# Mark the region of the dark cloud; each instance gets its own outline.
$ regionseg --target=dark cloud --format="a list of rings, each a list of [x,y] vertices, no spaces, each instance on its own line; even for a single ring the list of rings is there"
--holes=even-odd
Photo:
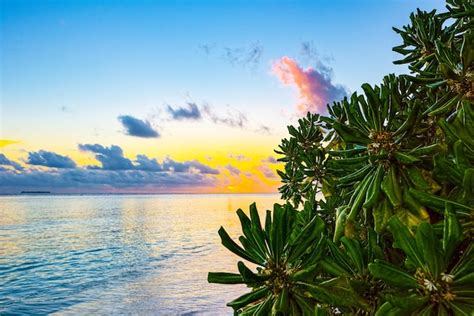
[[[79,144],[78,148],[82,151],[86,151],[90,152],[95,153],[95,159],[101,163],[101,169],[106,170],[133,170],[134,168],[132,161],[124,157],[122,149],[118,146],[113,145],[110,147],[105,147],[99,144]],[[96,168],[95,166],[90,168]]]
[[[224,60],[225,60],[233,65],[236,65],[244,67],[256,67],[260,62],[263,52],[263,47],[260,43],[256,42],[251,44],[247,47],[240,48],[236,48],[224,47],[224,51],[222,56]]]
[[[238,161],[247,161],[251,160],[250,158],[244,155],[240,154],[229,154],[228,157],[232,159],[234,159]]]
[[[216,45],[214,44],[201,44],[203,45],[199,45],[199,49],[201,49],[206,55],[210,55],[216,47]]]
[[[151,159],[149,158],[145,155],[137,155],[136,160],[135,169],[144,171],[148,171],[159,172],[164,171],[163,167],[158,162],[156,159]]]
[[[229,170],[230,173],[234,175],[240,175],[241,171],[237,168],[229,164],[225,167],[228,171]]]
[[[275,172],[268,167],[269,166],[263,165],[258,168],[262,173],[265,177],[270,178],[276,178],[276,176]]]
[[[60,111],[65,113],[69,113],[71,112],[71,108],[66,106],[61,106],[60,109]]]
[[[174,108],[167,104],[166,111],[171,114],[172,119],[177,120],[197,120],[206,119],[216,124],[220,124],[225,125],[232,127],[243,128],[247,126],[247,122],[248,120],[246,114],[230,107],[231,106],[227,106],[225,113],[219,113],[207,103],[199,107],[196,103],[190,102],[184,107],[174,107]]]
[[[160,136],[158,132],[152,127],[149,121],[145,120],[141,120],[134,117],[127,115],[119,116],[118,119],[122,124],[125,130],[125,134],[132,136],[146,138],[156,138]]]
[[[0,165],[3,166],[8,166],[12,167],[17,170],[20,171],[24,169],[21,165],[16,162],[9,159],[3,154],[0,153]],[[3,170],[7,170],[8,169],[2,168]]]
[[[172,171],[180,173],[181,172],[189,172],[193,169],[200,172],[202,174],[215,174],[213,175],[220,174],[218,170],[201,163],[196,160],[180,162],[175,161],[170,158],[166,158],[163,162],[163,166],[164,170],[168,171]]]
[[[137,155],[134,165],[130,159],[124,157],[122,149],[118,146],[113,145],[108,148],[98,144],[79,144],[79,150],[95,153],[95,158],[101,163],[101,167],[91,166],[88,169],[115,170],[137,170],[153,172],[159,172],[170,171],[178,173],[186,173],[195,170],[202,174],[219,174],[218,170],[208,166],[196,160],[180,162],[174,160],[168,157],[161,164],[155,159],[151,159],[144,155]]]
[[[96,159],[100,162],[101,166],[76,167],[64,168],[68,164],[72,167],[71,160],[67,157],[44,151],[29,154],[29,161],[42,165],[55,166],[54,168],[46,170],[25,169],[15,162],[0,154],[0,193],[14,193],[24,190],[50,190],[56,192],[173,192],[182,188],[192,189],[198,187],[206,187],[215,185],[217,180],[214,175],[219,174],[219,170],[206,165],[196,160],[179,162],[168,157],[161,164],[155,159],[150,158],[145,155],[137,155],[134,161],[124,157],[122,148],[114,145],[108,147],[98,144],[79,144],[79,150],[93,153]]]
[[[202,107],[202,112],[204,112],[211,121],[217,124],[221,124],[226,125],[232,127],[237,127],[242,128],[246,127],[248,121],[247,117],[244,113],[232,108],[228,107],[225,114],[218,114],[207,104]]]
[[[255,132],[268,135],[271,134],[271,128],[267,126],[263,125],[260,125],[259,128],[256,129]]]
[[[137,170],[125,170],[115,171],[99,170],[76,168],[78,169],[54,169],[57,171],[41,171],[35,170],[18,173],[6,170],[0,171],[0,193],[16,193],[26,190],[47,190],[58,193],[65,192],[166,192],[178,191],[183,188],[186,190],[198,187],[210,187],[216,185],[216,179],[212,176],[194,173],[180,173],[182,174],[149,172]]]
[[[41,150],[37,152],[28,152],[28,158],[26,162],[31,165],[35,165],[48,167],[53,168],[76,168],[76,163],[69,157],[60,155],[52,152]]]
[[[333,69],[329,65],[333,60],[333,58],[327,56],[321,57],[313,42],[307,41],[301,43],[300,53],[304,61],[310,64],[314,64],[319,71],[326,76],[330,77],[333,76]]]
[[[173,119],[178,120],[186,119],[191,120],[198,120],[202,118],[201,112],[197,105],[194,103],[187,103],[187,107],[182,107],[172,108],[172,107],[168,105],[167,108],[168,113],[170,113]]]
[[[263,45],[258,42],[254,42],[247,46],[243,47],[219,47],[215,44],[205,44],[199,45],[199,49],[203,51],[207,56],[215,56],[216,58],[220,58],[234,66],[246,67],[250,68],[254,68],[260,64],[264,49]]]
[[[273,164],[277,164],[278,163],[277,159],[273,158],[275,157],[270,156],[262,160],[262,162]]]
[[[209,174],[216,175],[220,173],[219,170],[216,169],[206,165],[196,160],[191,161],[185,162],[189,164],[191,169],[193,169],[197,170],[202,174]]]

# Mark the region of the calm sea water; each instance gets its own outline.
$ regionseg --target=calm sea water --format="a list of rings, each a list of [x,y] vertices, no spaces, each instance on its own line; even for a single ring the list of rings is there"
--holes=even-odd
[[[245,292],[246,287],[207,284],[207,271],[236,271],[236,257],[221,246],[217,231],[222,224],[234,238],[241,230],[235,211],[238,207],[247,210],[250,203],[256,201],[262,213],[280,199],[278,195],[111,195],[107,196],[8,196],[0,197],[0,314],[127,314],[192,315],[196,314],[223,315],[232,313],[225,303]]]

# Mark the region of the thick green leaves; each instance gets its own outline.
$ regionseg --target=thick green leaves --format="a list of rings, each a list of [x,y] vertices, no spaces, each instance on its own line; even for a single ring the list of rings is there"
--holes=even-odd
[[[417,282],[416,278],[394,266],[383,261],[379,260],[375,260],[375,262],[368,265],[368,268],[372,275],[376,278],[382,279],[384,281],[388,284],[402,288],[419,288],[421,287]]]
[[[262,265],[264,261],[260,261],[260,260],[253,257],[246,251],[232,240],[228,234],[223,227],[221,227],[218,232],[220,237],[221,237],[222,244],[229,250],[239,256],[253,263]]]
[[[249,304],[257,301],[263,298],[268,294],[269,294],[269,290],[266,286],[261,288],[253,291],[249,293],[245,294],[234,300],[226,304],[231,307],[235,310],[237,310]]]
[[[446,204],[445,216],[444,220],[443,233],[443,249],[447,257],[451,257],[458,244],[460,243],[463,237],[461,227],[454,213],[450,204]]]
[[[398,217],[393,216],[390,220],[388,225],[389,229],[394,237],[394,247],[402,249],[410,260],[412,262],[418,267],[425,268],[425,261],[421,252],[418,248],[413,235],[406,226],[402,224]]]
[[[435,235],[431,225],[426,222],[422,222],[418,227],[416,233],[416,245],[418,250],[423,256],[423,260],[426,266],[428,271],[433,275],[437,276],[443,271],[445,270],[444,259],[444,252],[442,252],[441,244],[438,239]]]
[[[228,273],[222,272],[209,272],[208,275],[208,281],[209,283],[230,284],[237,284],[244,283],[244,281],[241,275],[239,274]]]

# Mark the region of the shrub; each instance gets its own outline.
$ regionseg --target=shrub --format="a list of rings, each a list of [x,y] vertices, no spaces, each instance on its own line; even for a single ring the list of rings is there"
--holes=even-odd
[[[328,115],[309,114],[288,128],[290,136],[282,141],[277,151],[285,165],[279,174],[284,184],[279,188],[286,205],[275,205],[273,212],[267,210],[265,224],[261,224],[255,204],[250,206],[250,218],[241,210],[237,211],[242,227],[241,246],[234,242],[222,227],[219,232],[224,246],[244,259],[258,265],[254,272],[242,262],[238,263],[239,274],[209,273],[209,283],[246,283],[252,290],[228,304],[240,315],[324,315],[328,314],[381,315],[472,315],[474,311],[474,257],[472,247],[472,222],[474,207],[474,3],[463,0],[447,0],[447,13],[417,11],[410,16],[411,24],[395,31],[401,36],[402,44],[392,49],[404,56],[395,64],[408,64],[411,75],[387,75],[379,86],[362,85],[363,94],[354,94],[328,106]]]

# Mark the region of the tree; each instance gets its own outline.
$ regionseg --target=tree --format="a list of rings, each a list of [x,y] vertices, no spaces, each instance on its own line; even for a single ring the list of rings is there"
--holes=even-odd
[[[273,212],[268,211],[262,226],[255,204],[250,206],[250,219],[241,209],[237,212],[242,224],[241,246],[234,242],[222,227],[219,232],[224,246],[244,259],[258,265],[255,273],[242,262],[238,263],[239,274],[209,273],[209,282],[230,284],[245,283],[251,288],[251,292],[229,303],[238,315],[323,315],[330,314],[377,315],[472,315],[474,311],[474,259],[472,241],[474,201],[474,3],[466,0],[448,0],[445,13],[418,11],[410,16],[411,24],[395,30],[404,43],[392,49],[404,56],[395,64],[407,64],[411,74],[386,76],[379,86],[362,85],[363,94],[354,94],[328,106],[328,116],[309,113],[288,129],[290,136],[282,141],[277,152],[286,166],[279,172],[283,185],[279,188],[286,205],[275,205]]]

